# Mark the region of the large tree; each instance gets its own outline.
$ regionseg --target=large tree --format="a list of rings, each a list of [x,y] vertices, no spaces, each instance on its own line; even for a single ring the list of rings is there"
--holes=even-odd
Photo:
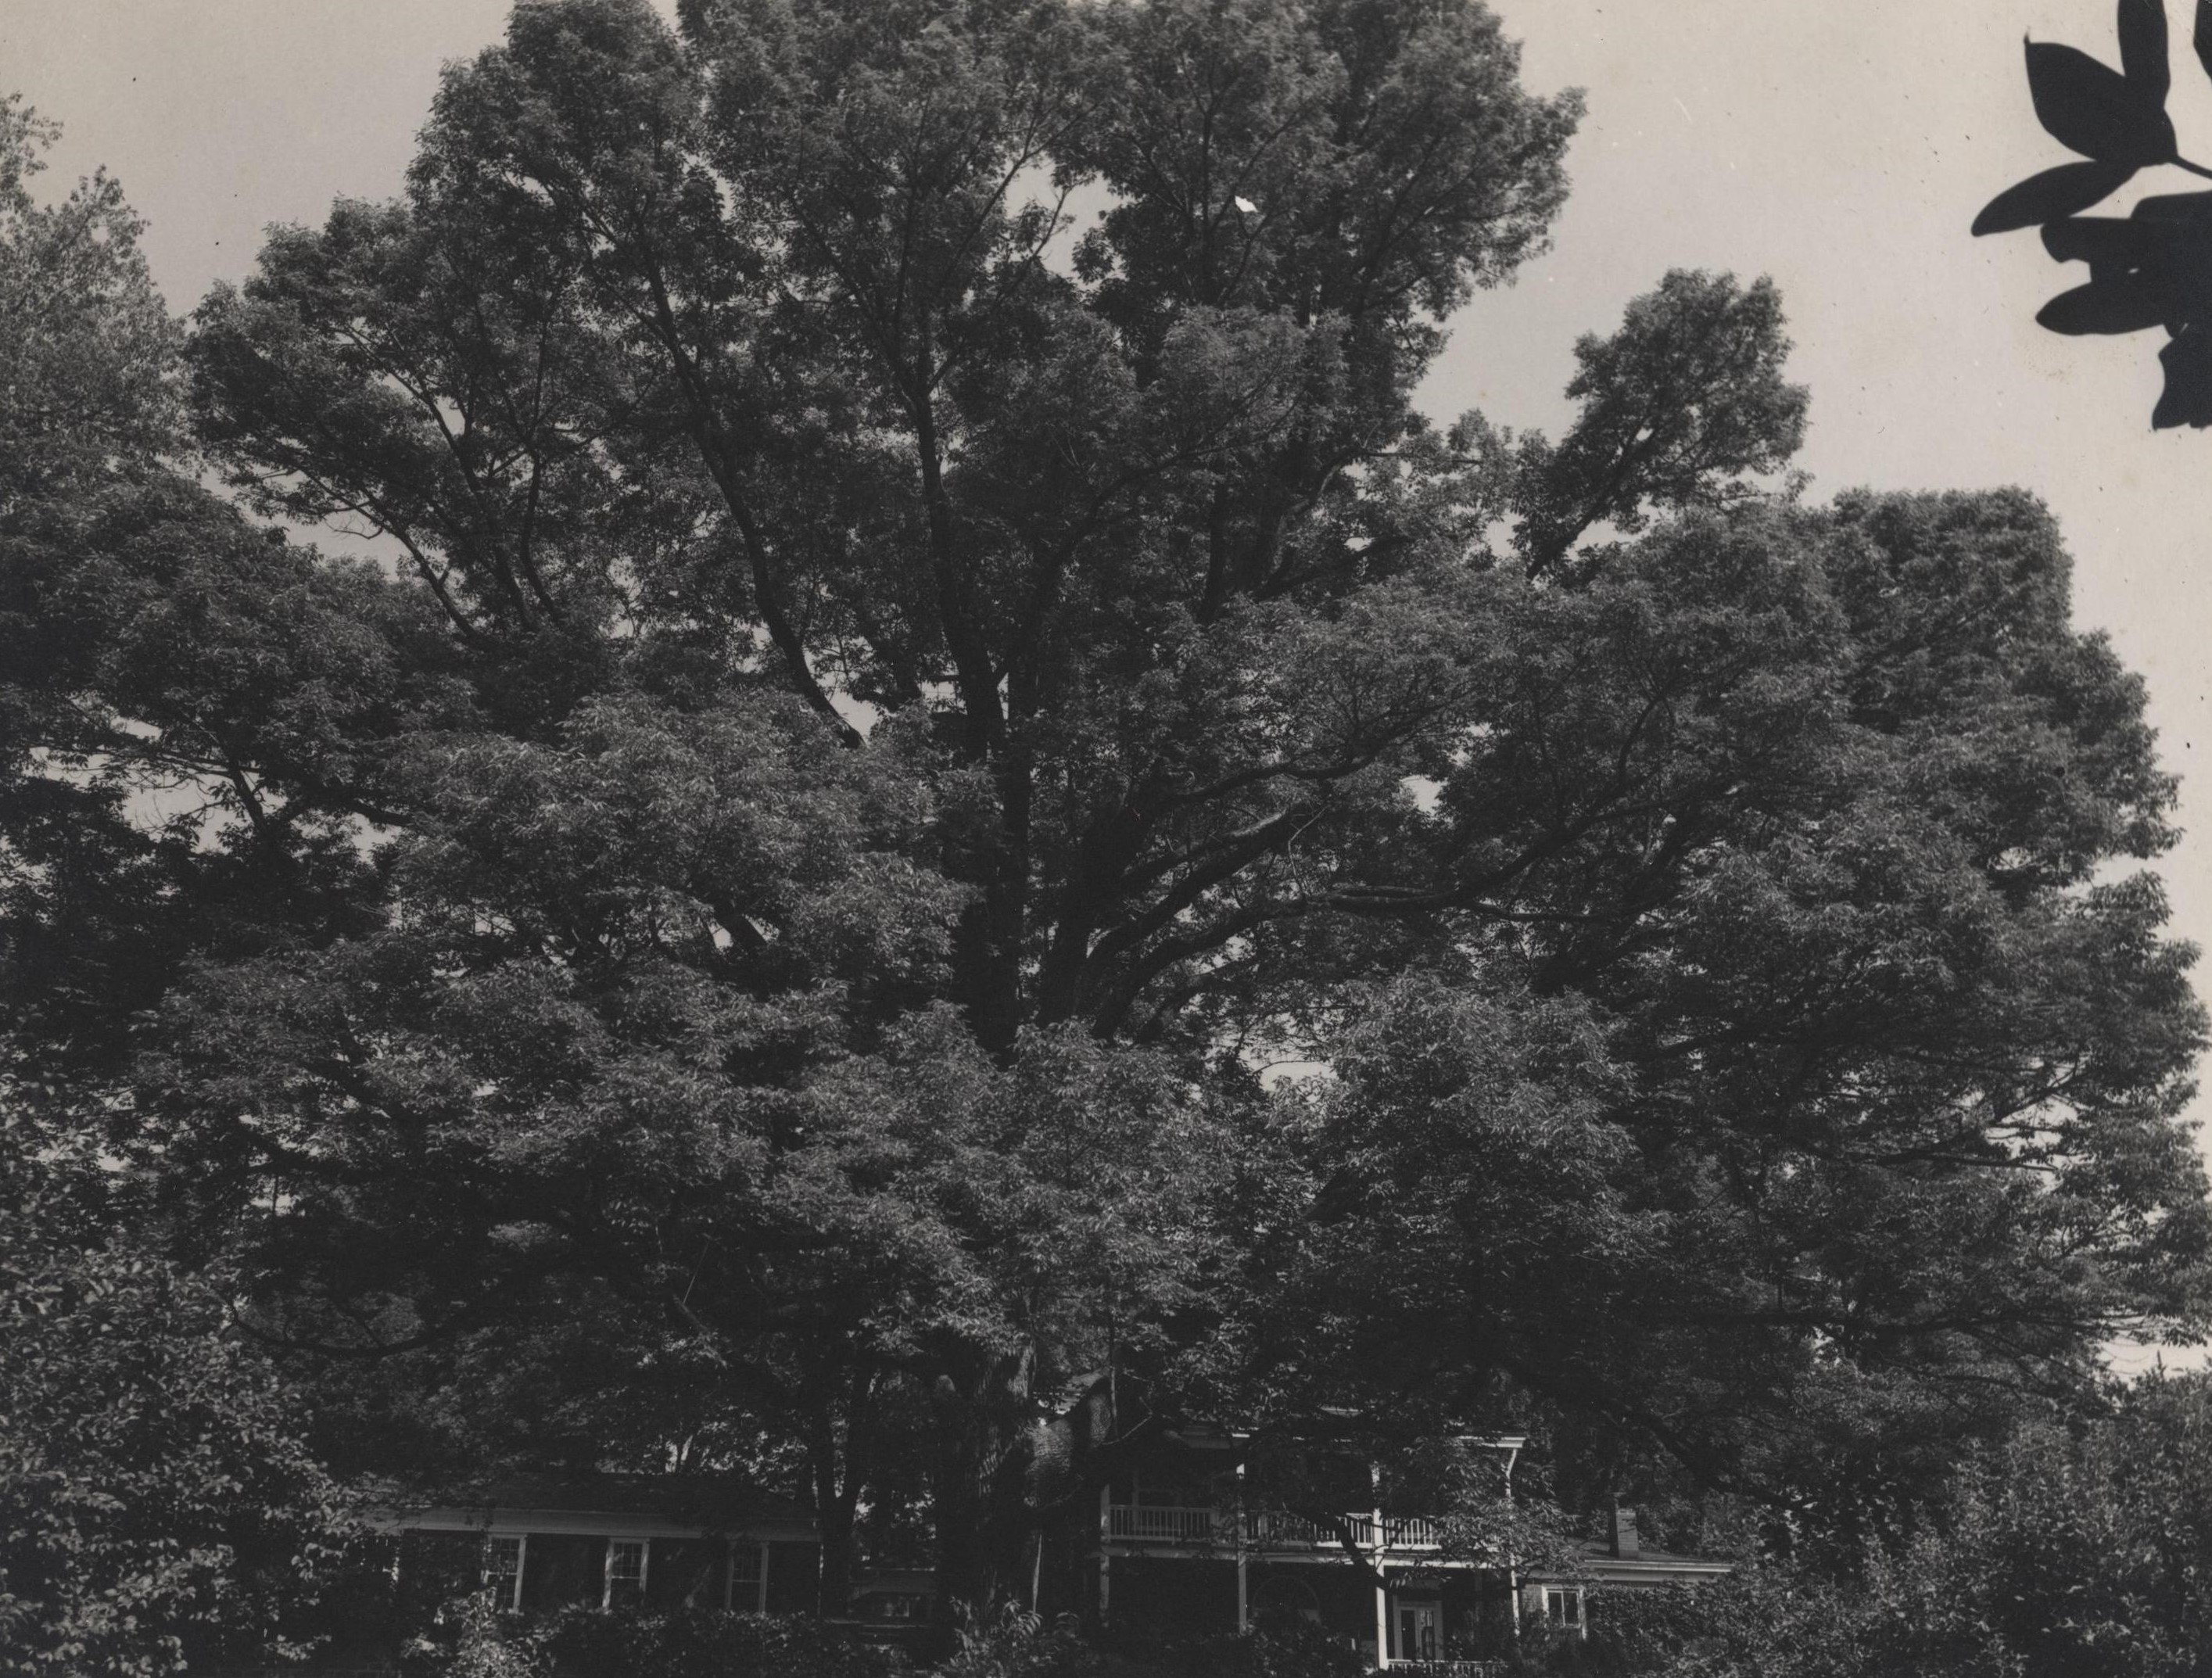
[[[288,937],[355,927],[369,878],[349,824],[377,817],[387,795],[380,763],[394,737],[469,709],[445,628],[425,601],[363,565],[334,562],[252,524],[202,485],[182,400],[181,333],[154,289],[137,242],[141,228],[113,179],[98,174],[50,203],[33,190],[57,129],[13,100],[0,102],[0,988],[14,1049],[80,1078],[116,1075],[133,1012],[153,1006],[193,955],[247,953]]]
[[[2181,1108],[2201,1024],[2154,885],[2110,866],[2172,842],[2138,683],[2069,621],[2065,555],[2025,495],[1790,501],[1802,414],[1771,286],[1681,272],[1577,350],[1576,421],[1558,441],[1425,421],[1413,398],[1456,306],[1541,248],[1577,102],[1528,94],[1495,19],[1474,0],[687,3],[672,31],[641,0],[545,0],[443,83],[404,198],[275,234],[252,278],[201,307],[188,350],[199,434],[248,509],[378,538],[388,576],[272,541],[236,550],[291,569],[296,626],[246,590],[229,618],[268,665],[112,658],[39,690],[99,695],[105,765],[156,739],[218,743],[187,764],[232,854],[305,884],[248,937],[191,936],[130,1104],[131,1139],[202,1246],[238,1263],[245,1321],[316,1368],[356,1441],[800,1468],[840,1562],[871,1487],[921,1486],[954,1594],[988,1594],[1054,1492],[1024,1454],[1038,1395],[1105,1360],[1288,1437],[1325,1415],[1377,1440],[1540,1414],[1596,1482],[1658,1450],[1707,1479],[1799,1506],[1844,1468],[1874,1490],[2002,1416],[2007,1395],[2077,1383],[2102,1335],[2197,1324],[2209,1231]],[[1270,1096],[1255,1068],[1285,1053],[1328,1059],[1328,1086]]]
[[[2078,1394],[2097,1337],[2200,1319],[2205,1226],[2198,1169],[2181,1112],[2200,1025],[2182,950],[2158,942],[2163,902],[2148,879],[2091,879],[2097,859],[2161,842],[2166,787],[2149,766],[2136,690],[2102,645],[2065,624],[2065,561],[2046,515],[2025,496],[1844,497],[1832,509],[1684,520],[1616,555],[1583,589],[1530,596],[1465,758],[1443,783],[1432,821],[1457,846],[1522,844],[1605,795],[1602,818],[1569,850],[1520,874],[1508,925],[1346,996],[1327,1051],[1337,1076],[1270,1120],[1310,1195],[1294,1215],[1265,1204],[1237,1244],[1249,1271],[1201,1365],[1296,1416],[1324,1371],[1336,1401],[1436,1425],[1530,1395],[1613,1438],[1654,1440],[1705,1476],[1837,1518],[1841,1502],[1904,1497],[1948,1460],[1959,1429],[2002,1426],[1993,1389]],[[1587,1472],[1633,1474],[1602,1450]]]
[[[195,959],[229,959],[372,923],[374,881],[349,830],[376,797],[378,752],[401,719],[437,712],[446,636],[413,598],[364,568],[331,565],[256,528],[196,482],[179,384],[181,335],[152,287],[119,186],[102,173],[49,198],[36,188],[56,128],[13,99],[0,100],[0,1670],[143,1675],[176,1669],[189,1654],[250,1656],[304,1629],[300,1613],[344,1540],[340,1495],[305,1440],[301,1405],[233,1316],[242,1279],[175,1250],[144,1173],[107,1147],[130,1109],[131,1028]]]

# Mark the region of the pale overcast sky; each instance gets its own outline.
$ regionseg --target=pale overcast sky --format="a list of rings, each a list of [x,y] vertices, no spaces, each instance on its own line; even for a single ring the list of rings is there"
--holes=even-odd
[[[2043,300],[2078,281],[2045,259],[2032,233],[1973,241],[1966,231],[1978,205],[2016,179],[2067,157],[2033,122],[2019,50],[2024,32],[2116,59],[2111,0],[1495,0],[1536,90],[1584,87],[1590,114],[1570,155],[1574,191],[1551,253],[1468,310],[1426,394],[1440,416],[1478,405],[1501,424],[1559,429],[1574,337],[1616,325],[1623,305],[1673,265],[1771,274],[1782,288],[1796,347],[1791,369],[1814,392],[1805,465],[1820,497],[1841,489],[2028,486],[2056,509],[2076,558],[2077,616],[2111,634],[2129,665],[2147,677],[2166,763],[2185,778],[2181,820],[2193,834],[2164,865],[2179,934],[2212,946],[2212,701],[2204,651],[2212,581],[2200,552],[2212,522],[2212,433],[2150,434],[2159,337],[2063,340],[2031,324]],[[320,219],[333,197],[395,192],[441,64],[495,39],[507,8],[495,0],[0,0],[0,81],[68,126],[58,173],[106,164],[151,225],[146,246],[172,307],[187,310],[212,280],[244,275],[268,222]],[[2189,5],[2174,0],[2175,114],[2185,154],[2212,161],[2212,88],[2188,53]],[[2145,190],[2180,190],[2179,174]]]

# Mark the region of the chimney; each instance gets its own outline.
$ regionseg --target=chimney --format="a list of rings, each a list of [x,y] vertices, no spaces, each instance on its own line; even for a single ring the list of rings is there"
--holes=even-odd
[[[1615,1558],[1635,1559],[1640,1555],[1636,1513],[1632,1508],[1623,1506],[1615,1502],[1612,1514],[1611,1553]]]

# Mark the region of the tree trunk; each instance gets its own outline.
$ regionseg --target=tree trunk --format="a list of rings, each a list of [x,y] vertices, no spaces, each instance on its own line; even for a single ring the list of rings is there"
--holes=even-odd
[[[823,1618],[841,1618],[848,1614],[854,1583],[854,1516],[860,1487],[858,1478],[848,1476],[842,1487],[823,1483],[828,1477],[817,1474],[817,1503],[821,1542],[817,1610]]]
[[[876,1407],[876,1377],[865,1360],[826,1380],[822,1401],[815,1408],[806,1432],[814,1505],[820,1541],[817,1610],[823,1617],[842,1617],[848,1612],[854,1580],[856,1512],[874,1454],[871,1448]]]
[[[995,1359],[981,1378],[965,1389],[950,1376],[940,1376],[936,1393],[939,1438],[933,1476],[939,1601],[983,1614],[1026,1590],[1024,1552],[1033,1523],[1024,1496],[1027,1405],[1032,1365],[1027,1352],[1013,1358]]]

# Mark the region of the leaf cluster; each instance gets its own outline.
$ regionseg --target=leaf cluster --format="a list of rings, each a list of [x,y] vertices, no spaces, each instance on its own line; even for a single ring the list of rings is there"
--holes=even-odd
[[[2153,196],[2140,200],[2126,219],[2081,215],[2128,184],[2142,169],[2163,165],[2212,173],[2183,159],[2165,106],[2172,82],[2164,0],[2120,0],[2118,15],[2123,70],[2116,71],[2072,47],[2031,41],[2027,47],[2028,78],[2038,118],[2055,139],[2088,160],[2048,169],[2002,192],[1979,213],[1972,229],[1978,235],[2041,224],[2045,246],[2056,261],[2087,263],[2090,281],[2050,301],[2036,318],[2050,331],[2068,334],[2124,334],[2160,327],[2169,336],[2160,355],[2166,384],[2152,417],[2154,429],[2212,426],[2212,192]],[[2209,74],[2212,74],[2212,7],[2197,5],[2192,45]]]

